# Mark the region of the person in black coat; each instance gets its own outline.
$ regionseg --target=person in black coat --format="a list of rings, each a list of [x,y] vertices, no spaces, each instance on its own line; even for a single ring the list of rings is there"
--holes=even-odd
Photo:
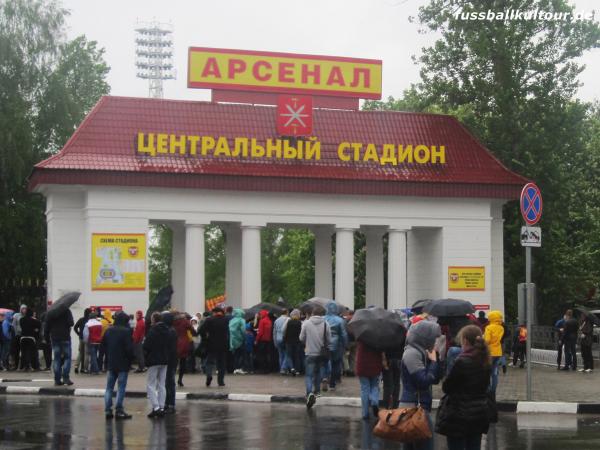
[[[166,311],[162,313],[162,322],[168,327],[168,353],[169,357],[167,365],[167,369],[165,382],[166,394],[166,401],[163,410],[163,414],[175,414],[175,393],[176,389],[175,378],[178,363],[177,352],[177,342],[178,338],[175,329],[173,328],[174,316],[171,312]]]
[[[475,325],[468,325],[461,330],[457,338],[462,347],[462,352],[457,358],[442,386],[444,394],[437,414],[435,432],[446,436],[449,450],[480,448],[482,434],[487,433],[490,422],[494,420],[493,411],[488,394],[491,371],[489,351],[482,337],[481,329]]]
[[[112,404],[112,396],[116,382],[118,381],[118,386],[115,413],[116,419],[129,419],[133,417],[125,412],[123,406],[129,370],[134,357],[132,331],[129,325],[129,317],[125,312],[119,311],[115,316],[113,325],[107,329],[101,341],[101,345],[107,356],[107,384],[105,392],[105,413],[107,419],[113,419]]]
[[[37,343],[40,337],[41,323],[39,320],[33,317],[33,310],[29,308],[26,312],[24,317],[20,319],[21,334],[20,345],[22,356],[22,370],[39,369],[39,364],[37,356]]]
[[[148,368],[147,373],[147,393],[152,409],[148,416],[150,418],[159,418],[163,416],[164,412],[166,397],[166,375],[169,358],[169,342],[170,330],[168,326],[162,322],[162,315],[158,312],[154,312],[151,317],[151,323],[143,343],[144,358],[145,364]]]
[[[53,365],[55,384],[56,386],[67,385],[74,385],[70,379],[71,357],[71,340],[70,331],[74,324],[72,312],[68,309],[58,315],[54,315],[50,320],[47,316],[44,331],[46,342],[51,342],[53,355]]]
[[[204,321],[199,331],[202,339],[207,341],[206,382],[207,388],[211,385],[213,371],[216,365],[218,375],[218,386],[225,386],[224,380],[226,368],[226,360],[229,347],[229,319],[225,316],[222,308],[217,307],[212,310],[212,315]]]
[[[84,341],[83,330],[84,332],[85,325],[88,321],[91,310],[90,308],[84,308],[84,314],[75,324],[73,329],[78,336],[79,340],[78,355],[77,359],[75,363],[75,367],[74,371],[76,374],[80,372],[83,373],[88,373],[89,357],[86,350],[86,344]]]

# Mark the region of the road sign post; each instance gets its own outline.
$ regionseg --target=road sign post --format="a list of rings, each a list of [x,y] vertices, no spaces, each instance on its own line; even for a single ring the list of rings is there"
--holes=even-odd
[[[526,247],[526,287],[525,295],[527,330],[526,350],[527,366],[527,400],[532,401],[532,383],[531,360],[532,320],[533,316],[532,312],[534,307],[533,297],[529,289],[531,281],[531,266],[532,262],[531,249],[532,246],[541,246],[541,229],[538,229],[537,239],[535,232],[530,227],[534,225],[540,220],[542,212],[542,197],[539,188],[533,183],[527,183],[524,187],[521,193],[520,204],[521,213],[527,225],[521,232],[521,239],[522,245]]]

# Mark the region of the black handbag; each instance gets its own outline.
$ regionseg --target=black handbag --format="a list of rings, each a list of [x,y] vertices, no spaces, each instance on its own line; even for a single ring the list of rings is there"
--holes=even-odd
[[[326,332],[327,328],[327,324],[328,323],[324,322],[324,330],[323,343],[323,347],[322,347],[319,355],[321,358],[329,360],[330,358],[331,353],[329,348],[329,344],[327,340],[327,336]]]

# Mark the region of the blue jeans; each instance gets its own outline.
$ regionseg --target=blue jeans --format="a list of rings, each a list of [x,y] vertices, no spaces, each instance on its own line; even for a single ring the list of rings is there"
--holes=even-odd
[[[481,434],[476,434],[474,435],[466,436],[458,438],[456,437],[447,437],[448,450],[481,450]]]
[[[362,417],[365,418],[369,418],[369,408],[373,406],[379,406],[379,376],[373,377],[363,377],[359,377],[361,397]]]
[[[337,350],[332,353],[330,360],[330,370],[329,385],[331,388],[335,388],[336,382],[340,380],[343,366],[343,351]]]
[[[316,394],[320,394],[320,381],[324,378],[325,372],[325,367],[328,360],[320,356],[312,356],[310,355],[305,357],[305,378],[306,396],[313,392]]]
[[[98,353],[100,345],[98,344],[89,344],[88,349],[89,347],[90,357],[90,373],[95,374],[99,373],[98,358]]]
[[[282,341],[283,342],[276,343],[276,348],[278,352],[279,360],[279,368],[280,372],[283,372],[289,370],[290,368],[286,354],[286,347],[284,342]]]
[[[492,357],[491,380],[490,387],[490,391],[495,397],[496,389],[498,384],[499,364],[501,357]]]
[[[53,367],[55,382],[60,383],[62,374],[62,380],[69,380],[70,376],[71,360],[71,341],[70,340],[58,341],[52,341],[53,359]]]
[[[577,366],[576,343],[576,339],[571,338],[564,340],[565,358],[565,367],[569,368],[570,367],[575,371]]]
[[[108,371],[107,376],[107,383],[105,393],[105,411],[108,412],[112,411],[112,405],[113,403],[112,396],[116,382],[118,381],[118,387],[116,401],[116,411],[118,412],[123,411],[123,405],[128,377],[128,371],[119,372],[113,371]]]

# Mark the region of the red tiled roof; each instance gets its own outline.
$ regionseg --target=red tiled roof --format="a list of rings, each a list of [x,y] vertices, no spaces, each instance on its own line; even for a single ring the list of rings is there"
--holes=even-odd
[[[222,136],[231,138],[240,137],[256,138],[259,142],[275,138],[275,107],[119,97],[102,98],[59,153],[36,165],[30,180],[30,189],[42,184],[97,184],[253,190],[350,193],[356,194],[411,195],[516,198],[527,180],[509,171],[452,116],[414,113],[368,111],[314,110],[313,133],[321,143],[321,161],[223,158],[188,156],[136,156],[134,144],[138,132]],[[403,164],[396,166],[373,163],[340,161],[337,155],[337,146],[344,141],[376,144],[380,148],[385,143],[446,146],[446,164]]]

